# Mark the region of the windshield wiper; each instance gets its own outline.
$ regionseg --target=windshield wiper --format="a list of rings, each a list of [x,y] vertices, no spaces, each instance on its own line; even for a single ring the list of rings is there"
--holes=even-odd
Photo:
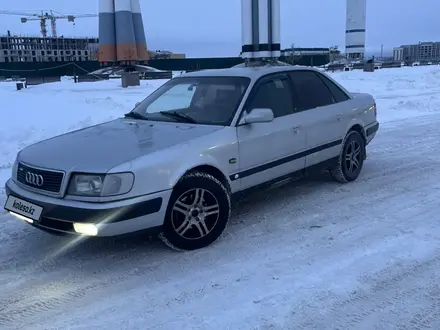
[[[165,116],[172,117],[170,118],[177,119],[182,119],[187,122],[196,124],[198,123],[195,119],[188,115],[184,113],[182,113],[175,111],[170,111],[172,112],[166,111],[160,111],[159,113]]]
[[[148,120],[147,117],[137,112],[131,111],[133,112],[131,112],[124,114],[124,118],[130,118],[144,120]]]

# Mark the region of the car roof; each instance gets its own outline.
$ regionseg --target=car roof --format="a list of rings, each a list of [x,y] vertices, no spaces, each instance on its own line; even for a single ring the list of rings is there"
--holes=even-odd
[[[265,75],[272,73],[290,71],[299,70],[303,70],[316,71],[321,72],[321,70],[312,67],[302,66],[264,66],[260,67],[235,67],[223,69],[210,69],[185,73],[176,77],[198,77],[221,76],[228,76],[247,77],[253,79],[257,79]]]

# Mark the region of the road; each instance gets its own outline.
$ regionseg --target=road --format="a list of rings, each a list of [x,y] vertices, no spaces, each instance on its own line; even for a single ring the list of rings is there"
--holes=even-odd
[[[433,115],[384,123],[369,149],[363,172],[357,182],[341,185],[324,176],[289,185],[252,198],[236,208],[226,234],[218,243],[200,251],[180,253],[169,250],[156,240],[146,242],[140,239],[78,242],[48,235],[6,215],[0,215],[0,320],[0,329],[162,329],[373,329],[440,329],[440,290],[438,278],[440,271],[439,201],[440,197],[440,115]]]

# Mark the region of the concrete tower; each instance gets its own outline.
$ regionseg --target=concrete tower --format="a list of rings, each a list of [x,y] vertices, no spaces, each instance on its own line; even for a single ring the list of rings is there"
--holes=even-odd
[[[99,0],[99,49],[98,56],[99,62],[105,63],[114,62],[117,60],[116,53],[116,45],[115,22],[115,9],[113,0]]]
[[[149,58],[149,54],[147,50],[147,46],[145,33],[142,15],[141,13],[140,0],[131,0],[131,7],[133,18],[132,18],[134,26],[134,31],[136,43],[137,55],[139,61],[147,61]]]
[[[346,5],[346,18],[345,47],[345,51],[347,58],[352,59],[363,59],[365,53],[366,31],[366,0],[347,0]]]
[[[246,59],[253,60],[272,58],[276,58],[280,57],[280,0],[241,0],[242,26],[242,57]]]
[[[148,60],[148,55],[145,35],[139,0],[99,0],[99,15],[99,53],[98,60],[102,63],[116,62],[126,66],[130,66]]]

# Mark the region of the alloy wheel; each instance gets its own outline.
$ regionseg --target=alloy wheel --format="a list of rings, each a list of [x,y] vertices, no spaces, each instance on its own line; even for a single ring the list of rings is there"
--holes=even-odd
[[[209,234],[215,227],[219,218],[219,203],[216,197],[208,190],[200,188],[196,188],[187,191],[180,195],[177,199],[172,208],[171,217],[171,223],[176,233],[183,238],[191,240],[202,238]]]
[[[345,166],[348,173],[352,174],[359,170],[361,165],[361,159],[362,155],[361,150],[361,146],[357,141],[353,140],[354,141],[351,141],[347,147],[345,157]]]

